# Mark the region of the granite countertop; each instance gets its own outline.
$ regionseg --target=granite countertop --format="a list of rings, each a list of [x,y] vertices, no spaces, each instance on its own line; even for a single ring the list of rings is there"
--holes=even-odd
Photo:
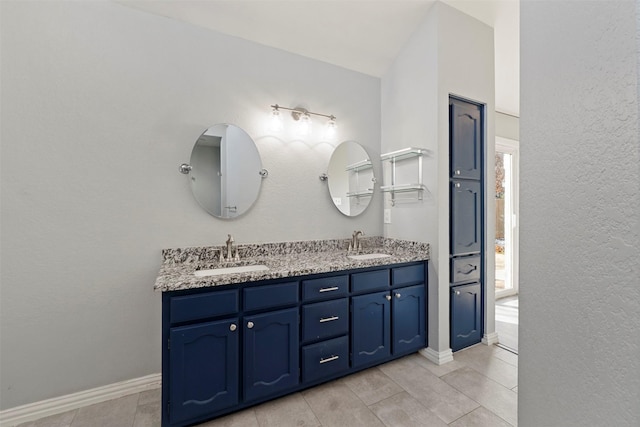
[[[223,246],[198,247],[162,250],[163,262],[154,286],[154,290],[163,292],[208,287],[222,286],[232,284],[290,277],[402,263],[429,260],[429,245],[424,243],[378,237],[366,237],[361,239],[363,250],[358,253],[384,253],[392,256],[365,260],[353,260],[346,256],[356,254],[346,252],[350,239],[321,240],[309,241],[237,245],[241,260],[233,262],[219,262],[218,258]],[[268,270],[243,273],[237,273],[203,277],[193,275],[196,270],[259,264],[267,266]]]

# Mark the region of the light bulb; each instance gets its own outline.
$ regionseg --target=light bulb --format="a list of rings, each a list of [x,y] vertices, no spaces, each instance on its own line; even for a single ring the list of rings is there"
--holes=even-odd
[[[311,130],[311,121],[310,116],[306,113],[305,113],[301,115],[300,116],[298,123],[298,128],[297,130],[299,135],[305,136],[309,134]]]
[[[335,117],[332,116],[329,120],[326,125],[325,132],[325,136],[328,140],[332,140],[335,138],[337,130],[337,126],[336,122]]]
[[[272,131],[276,131],[274,132],[281,131],[283,127],[283,125],[282,118],[278,109],[279,108],[273,108],[272,111],[270,119],[269,128]]]

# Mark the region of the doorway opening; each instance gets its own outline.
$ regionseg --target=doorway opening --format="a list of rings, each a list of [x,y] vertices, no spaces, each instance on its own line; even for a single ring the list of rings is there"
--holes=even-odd
[[[519,146],[518,141],[497,137],[496,142],[495,166],[496,180],[496,221],[495,262],[496,328],[499,338],[500,345],[516,353],[518,349],[518,257],[518,197],[519,181],[518,177],[519,153]]]

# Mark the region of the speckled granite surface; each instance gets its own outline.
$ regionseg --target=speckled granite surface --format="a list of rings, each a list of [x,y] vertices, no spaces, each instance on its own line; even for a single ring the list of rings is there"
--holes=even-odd
[[[254,244],[238,244],[238,249],[241,260],[236,262],[219,262],[218,257],[224,246],[196,247],[162,250],[163,262],[153,289],[161,292],[225,285],[262,280],[283,278],[361,268],[425,260],[429,259],[429,245],[424,243],[378,237],[365,237],[360,239],[363,249],[360,253],[383,253],[391,255],[390,257],[365,260],[352,260],[346,256],[355,254],[346,252],[350,239],[344,239]],[[269,270],[253,272],[229,274],[205,277],[195,277],[195,270],[258,264],[265,265]]]

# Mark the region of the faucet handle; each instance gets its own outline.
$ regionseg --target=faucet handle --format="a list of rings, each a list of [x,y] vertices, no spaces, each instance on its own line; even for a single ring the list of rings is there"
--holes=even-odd
[[[234,241],[234,240],[231,234],[228,234],[228,238],[226,242],[227,243],[233,243]]]

